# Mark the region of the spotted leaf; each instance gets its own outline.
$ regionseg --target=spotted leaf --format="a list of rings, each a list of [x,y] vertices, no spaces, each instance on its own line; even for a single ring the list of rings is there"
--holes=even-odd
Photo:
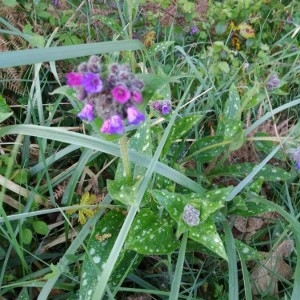
[[[225,250],[224,245],[218,233],[217,232],[214,222],[209,218],[204,222],[200,225],[196,227],[191,227],[189,231],[189,238],[202,244],[210,250],[226,260],[228,260],[228,258]]]
[[[143,178],[142,177],[138,179],[133,181],[133,183],[128,183],[125,179],[117,181],[115,180],[107,180],[107,188],[109,192],[109,193],[114,200],[117,200],[126,205],[134,205],[136,202],[138,189]]]
[[[93,293],[99,277],[102,273],[106,262],[109,256],[119,232],[125,218],[125,214],[116,210],[112,210],[105,214],[103,218],[99,222],[91,235],[87,248],[87,252],[84,258],[81,277],[81,281],[79,295],[79,299],[85,300],[92,299]],[[132,256],[132,254],[124,252],[122,257],[116,265],[116,270],[120,264],[124,273],[124,277],[130,270],[131,260],[127,259]],[[128,261],[128,267],[127,269],[121,261],[121,259]],[[115,278],[113,274],[111,278]],[[121,281],[121,276],[118,280]]]
[[[215,170],[209,174],[209,177],[221,176],[240,177],[246,177],[257,165],[253,163],[242,163],[223,167]],[[270,165],[265,165],[259,172],[255,177],[255,179],[261,179],[267,181],[285,181],[291,179],[294,175],[288,172],[281,168]]]
[[[188,155],[191,159],[193,157],[196,161],[201,163],[213,161],[212,160],[217,157],[225,150],[225,146],[222,146],[222,141],[223,143],[224,137],[222,136],[208,136],[201,139],[195,141],[192,145],[189,150]]]
[[[130,231],[128,235],[127,241],[125,245],[126,249],[132,250],[142,254],[153,255],[169,254],[175,251],[179,246],[179,241],[177,241],[173,232],[173,222],[169,219],[164,218],[159,216],[155,214],[150,210],[145,208],[140,211],[137,215],[133,223]]]
[[[184,117],[176,122],[172,128],[169,135],[162,152],[163,157],[166,154],[169,149],[171,144],[190,130],[195,124],[201,120],[203,116],[199,114],[195,114],[197,115],[192,115]]]

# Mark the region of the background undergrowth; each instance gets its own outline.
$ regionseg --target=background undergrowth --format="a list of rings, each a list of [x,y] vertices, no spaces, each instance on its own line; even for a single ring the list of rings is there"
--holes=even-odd
[[[299,58],[300,4],[296,1],[235,0],[213,1],[164,0],[84,1],[25,1],[2,0],[0,10],[0,186],[0,299],[300,299],[300,269],[299,180],[300,158],[299,139],[300,69]],[[99,57],[103,73],[107,74],[112,66],[128,64],[138,80],[144,82],[143,101],[137,106],[146,118],[139,126],[128,125],[123,136],[100,132],[104,120],[97,118],[91,122],[81,121],[77,116],[83,106],[72,87],[66,85],[66,74],[76,71],[78,66],[94,55]]]

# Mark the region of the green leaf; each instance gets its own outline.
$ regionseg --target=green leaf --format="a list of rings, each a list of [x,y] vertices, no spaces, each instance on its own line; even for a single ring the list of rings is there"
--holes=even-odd
[[[217,35],[222,35],[227,29],[227,24],[220,22],[216,25],[215,30]]]
[[[128,183],[126,179],[120,180],[121,181],[111,180],[107,180],[107,188],[109,192],[109,193],[114,200],[117,200],[126,205],[135,205],[137,199],[137,195],[138,189],[143,178],[144,177],[140,177],[140,178],[136,180],[135,179],[133,183]]]
[[[80,289],[79,293],[80,295],[80,299],[92,299],[93,292],[95,287],[97,283],[97,277],[101,275],[106,262],[114,245],[116,239],[119,233],[120,228],[121,228],[125,218],[125,214],[120,211],[112,210],[107,212],[104,216],[98,223],[91,235],[87,248],[87,252],[84,259],[82,270]]]
[[[33,228],[35,232],[42,235],[46,235],[49,231],[49,229],[46,223],[42,221],[33,221],[32,224]]]
[[[273,151],[276,146],[275,142],[271,141],[257,140],[255,142],[255,146],[259,151],[263,153],[268,154]],[[274,156],[276,159],[285,161],[285,156],[283,152],[282,151],[278,151]],[[255,134],[255,137],[269,137],[269,135],[263,132],[259,132]]]
[[[92,18],[94,20],[98,20],[100,21],[111,29],[116,34],[120,34],[122,31],[122,27],[116,22],[114,18],[109,17],[105,16],[97,15]]]
[[[157,214],[155,214],[149,209],[145,208],[140,211],[137,215],[132,225],[130,232],[129,232],[125,246],[128,249],[130,249],[142,254],[153,255],[170,254],[176,250],[179,246],[179,241],[177,241],[173,232],[173,222],[169,219],[160,218]]]
[[[141,126],[139,126],[137,130],[133,136],[132,136],[127,144],[128,148],[144,155],[150,157],[152,156],[153,144],[151,138],[150,126],[148,122],[144,122]],[[146,168],[139,165],[130,164],[132,165],[134,178],[137,179],[144,175],[146,171]],[[122,160],[119,160],[118,166],[115,175],[115,180],[122,180],[124,177],[124,169]]]
[[[214,223],[210,217],[213,214],[219,209],[224,206],[225,199],[232,189],[232,187],[228,187],[207,192],[202,195],[196,194],[184,195],[172,193],[165,191],[155,190],[151,192],[154,197],[159,203],[162,206],[168,211],[170,215],[178,224],[177,236],[180,236],[184,231],[189,231],[189,237],[194,240],[202,244],[210,250],[225,259],[227,258],[223,244],[216,230]],[[188,203],[200,211],[200,224],[192,227],[187,225],[182,219],[182,215],[184,208]],[[210,239],[210,243],[206,241]]]
[[[226,73],[226,74],[230,72],[230,69],[228,63],[224,61],[222,61],[218,63],[218,67],[222,72]]]
[[[21,185],[22,184],[26,184],[28,181],[28,179],[30,171],[27,169],[17,169],[13,174],[11,179],[16,183]]]
[[[4,5],[7,6],[11,7],[15,7],[17,5],[17,1],[15,0],[2,0]]]
[[[162,156],[166,155],[166,154],[169,149],[171,144],[176,140],[181,137],[187,132],[198,122],[202,119],[203,115],[197,114],[194,115],[186,116],[176,122],[172,128],[169,135],[162,152]]]
[[[224,140],[228,140],[230,141],[229,150],[232,151],[236,150],[243,146],[245,140],[244,131],[242,127],[243,125],[241,121],[237,120],[229,119],[227,119],[223,122],[225,122],[224,131]]]
[[[167,41],[163,42],[157,43],[151,46],[148,51],[150,56],[152,56],[156,54],[157,52],[161,51],[165,51],[171,46],[174,44],[174,41]]]
[[[240,97],[236,87],[233,83],[230,87],[229,92],[229,96],[227,101],[226,102],[225,106],[224,113],[227,119],[229,119],[240,120],[240,116],[241,112],[240,113],[241,104]]]
[[[27,245],[31,243],[33,234],[32,235],[32,231],[28,228],[22,228],[22,239],[23,243]]]
[[[0,96],[0,123],[1,123],[7,119],[12,115],[13,115],[13,113],[10,108],[7,104],[5,100],[2,96],[1,94]]]
[[[208,218],[206,221],[195,227],[191,227],[189,231],[189,238],[202,244],[210,250],[226,260],[228,260],[228,258],[225,250],[224,245],[218,233],[217,232],[215,225],[212,219]]]
[[[203,138],[195,141],[191,146],[188,152],[188,156],[190,157],[194,157],[194,159],[201,163],[209,162],[220,155],[226,148],[226,146],[222,146],[221,143],[223,142],[224,138],[223,136],[207,136]]]
[[[242,163],[240,164],[236,164],[228,166],[223,166],[222,168],[214,170],[213,172],[209,174],[209,177],[221,176],[240,177],[246,177],[257,165],[253,163]],[[294,175],[288,172],[281,168],[266,164],[255,177],[255,179],[261,179],[267,181],[285,181],[291,179]]]
[[[261,214],[274,211],[268,206],[261,202],[264,198],[262,196],[255,194],[251,194],[245,199],[240,196],[241,197],[235,197],[233,201],[233,202],[228,204],[228,209],[227,213],[231,215],[235,215],[239,216],[248,217],[257,216]]]
[[[143,93],[144,99],[147,101],[154,99],[153,96],[156,92],[158,90],[162,88],[166,85],[170,85],[170,77],[164,74],[138,74],[137,77],[138,78],[142,80],[144,82],[145,86]]]
[[[262,257],[262,255],[255,249],[246,244],[239,240],[235,239],[235,245],[240,256],[245,260],[260,260]]]

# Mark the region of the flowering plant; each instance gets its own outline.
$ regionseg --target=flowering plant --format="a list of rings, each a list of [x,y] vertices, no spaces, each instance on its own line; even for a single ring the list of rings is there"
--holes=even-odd
[[[100,131],[107,134],[123,134],[125,130],[125,124],[133,125],[137,125],[145,120],[144,114],[140,112],[136,106],[142,102],[142,91],[144,87],[144,83],[135,76],[130,70],[129,65],[124,65],[112,64],[109,68],[107,76],[104,75],[101,67],[99,57],[95,56],[91,56],[88,62],[81,63],[78,67],[77,72],[69,72],[66,77],[68,86],[74,88],[77,93],[77,99],[85,104],[83,108],[78,114],[78,118],[91,122],[97,117],[103,119],[103,124]]]

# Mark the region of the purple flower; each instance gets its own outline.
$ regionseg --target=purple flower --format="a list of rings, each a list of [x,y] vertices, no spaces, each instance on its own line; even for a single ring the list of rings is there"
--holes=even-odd
[[[151,106],[152,106],[153,110],[154,110],[163,115],[168,114],[170,113],[171,109],[171,101],[169,100],[160,100],[153,102]]]
[[[300,170],[300,146],[295,149],[292,149],[287,152],[291,153],[291,157],[296,163],[296,169],[299,170]]]
[[[130,91],[125,86],[120,84],[114,87],[111,92],[114,99],[118,102],[122,104],[127,102],[130,99],[131,95]]]
[[[98,74],[92,73],[85,73],[82,80],[82,85],[85,90],[88,94],[98,93],[102,90],[103,86],[102,80],[100,78]]]
[[[199,30],[197,26],[193,25],[190,27],[190,35],[195,35]]]
[[[58,0],[52,0],[52,4],[57,7],[60,7],[60,1]]]
[[[138,90],[133,90],[131,93],[131,97],[133,101],[137,103],[141,103],[142,101],[142,95],[140,91]]]
[[[67,85],[71,87],[76,87],[81,85],[82,83],[83,75],[84,74],[75,72],[71,72],[66,75],[67,83]]]
[[[93,105],[90,104],[86,104],[79,114],[77,115],[80,119],[89,121],[90,122],[94,120],[94,109]]]
[[[132,124],[137,125],[142,122],[145,121],[145,116],[137,109],[133,106],[131,106],[127,108],[127,119],[129,124]]]
[[[169,114],[171,109],[171,103],[168,101],[164,101],[166,102],[162,104],[161,107],[160,112],[161,110],[161,114],[166,115],[164,114]]]
[[[120,116],[118,115],[114,115],[109,118],[105,120],[100,130],[102,133],[113,134],[123,134],[125,129],[123,122]]]
[[[200,221],[199,215],[200,217],[200,211],[193,206],[189,204],[187,204],[184,208],[184,210],[182,216],[183,221],[188,225],[192,227],[195,226],[199,225]]]
[[[268,90],[272,90],[278,87],[280,83],[280,81],[277,75],[276,74],[272,74],[269,78],[266,84],[266,86]]]

